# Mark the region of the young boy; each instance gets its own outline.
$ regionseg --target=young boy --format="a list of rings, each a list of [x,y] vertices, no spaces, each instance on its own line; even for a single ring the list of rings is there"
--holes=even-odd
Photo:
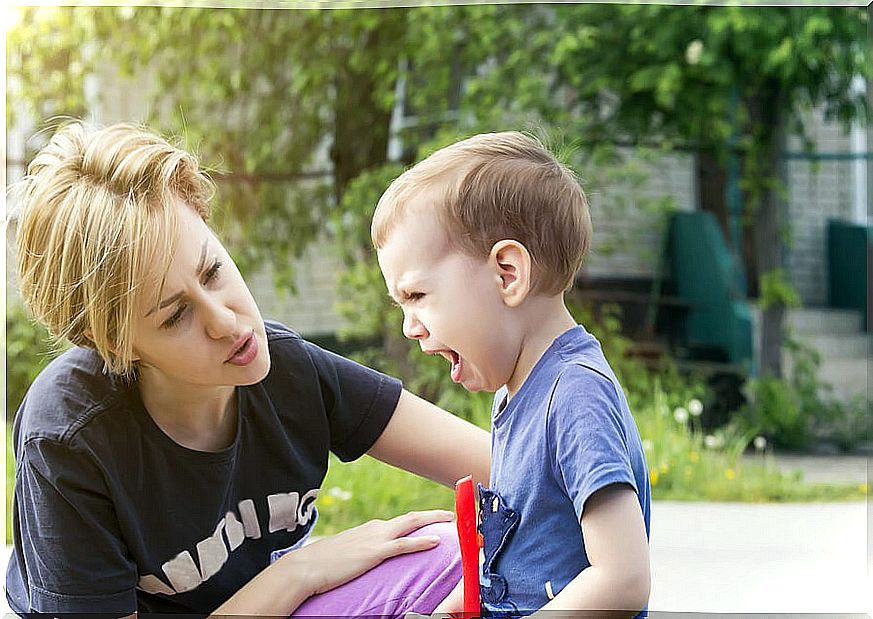
[[[523,612],[538,610],[623,610],[626,617],[644,613],[650,589],[649,551],[650,489],[642,443],[621,388],[596,339],[572,319],[563,299],[588,249],[592,232],[587,200],[574,175],[535,140],[516,132],[477,135],[438,151],[397,178],[379,200],[372,226],[372,236],[389,293],[404,311],[403,335],[418,341],[424,353],[442,355],[450,364],[451,379],[471,391],[496,391],[492,413],[492,464],[489,489],[480,488],[480,530],[485,541],[480,584],[483,612]],[[462,611],[460,585],[435,611],[447,614]]]

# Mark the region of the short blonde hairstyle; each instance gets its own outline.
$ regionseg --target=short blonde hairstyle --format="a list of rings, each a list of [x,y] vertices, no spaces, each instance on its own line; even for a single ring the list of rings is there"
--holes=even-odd
[[[21,188],[22,198],[17,217],[17,263],[21,294],[28,309],[57,338],[95,349],[104,360],[106,370],[128,378],[134,374],[133,334],[141,291],[147,282],[158,281],[161,288],[175,251],[176,201],[181,199],[206,219],[213,186],[191,155],[152,133],[134,125],[118,124],[101,129],[87,128],[77,121],[60,128],[29,165]]]
[[[518,132],[478,134],[437,151],[395,179],[380,199],[375,212],[371,229],[372,240],[377,249],[383,247],[395,224],[406,214],[408,205],[415,196],[427,190],[437,190],[437,198],[434,204],[452,247],[476,257],[487,257],[495,243],[504,239],[516,240],[526,247],[534,262],[532,292],[553,295],[565,292],[571,287],[590,245],[592,230],[588,201],[574,173],[561,163],[536,139]]]

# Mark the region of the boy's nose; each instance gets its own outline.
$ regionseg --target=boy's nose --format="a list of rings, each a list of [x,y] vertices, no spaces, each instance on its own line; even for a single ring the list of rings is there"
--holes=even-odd
[[[411,314],[408,313],[404,315],[403,326],[403,333],[405,337],[415,340],[426,338],[428,334],[427,330],[421,322]]]

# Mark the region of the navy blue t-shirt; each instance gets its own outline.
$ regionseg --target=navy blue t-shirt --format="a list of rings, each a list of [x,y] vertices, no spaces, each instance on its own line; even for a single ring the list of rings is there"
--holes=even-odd
[[[270,553],[303,543],[317,519],[314,503],[327,470],[329,450],[348,462],[364,454],[379,437],[393,413],[401,392],[400,382],[311,344],[281,324],[266,322],[272,369],[259,384],[237,388],[238,426],[234,444],[220,452],[193,451],[174,442],[156,425],[142,404],[136,387],[102,373],[103,362],[92,349],[73,348],[52,361],[33,383],[17,415],[14,428],[16,471],[13,511],[14,548],[7,570],[7,599],[14,612],[130,614],[135,611],[144,612],[209,614],[271,563]]]
[[[605,358],[598,340],[579,325],[561,334],[544,353],[514,397],[507,404],[505,387],[496,394],[492,417],[492,461],[490,487],[480,492],[481,531],[484,539],[484,563],[481,576],[482,607],[494,611],[533,611],[541,608],[589,565],[580,522],[588,497],[610,484],[626,484],[636,492],[648,536],[650,523],[650,489],[647,466],[640,436],[620,385]]]

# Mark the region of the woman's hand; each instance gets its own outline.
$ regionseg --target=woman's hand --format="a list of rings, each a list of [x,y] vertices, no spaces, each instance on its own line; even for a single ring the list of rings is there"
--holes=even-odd
[[[390,557],[430,549],[438,545],[440,540],[437,536],[404,537],[410,533],[429,524],[451,521],[454,517],[453,512],[441,510],[412,512],[387,520],[373,520],[330,537],[324,538],[288,553],[278,561],[293,562],[295,571],[303,580],[309,596],[328,591],[349,581],[373,568]]]
[[[260,573],[210,615],[216,617],[231,615],[268,616],[286,616],[292,613],[310,596],[327,591],[351,580],[393,556],[430,549],[439,544],[439,538],[434,536],[404,537],[408,534],[428,524],[451,521],[455,515],[451,512],[440,510],[407,513],[387,521],[375,520],[330,537],[322,539],[287,553]]]

